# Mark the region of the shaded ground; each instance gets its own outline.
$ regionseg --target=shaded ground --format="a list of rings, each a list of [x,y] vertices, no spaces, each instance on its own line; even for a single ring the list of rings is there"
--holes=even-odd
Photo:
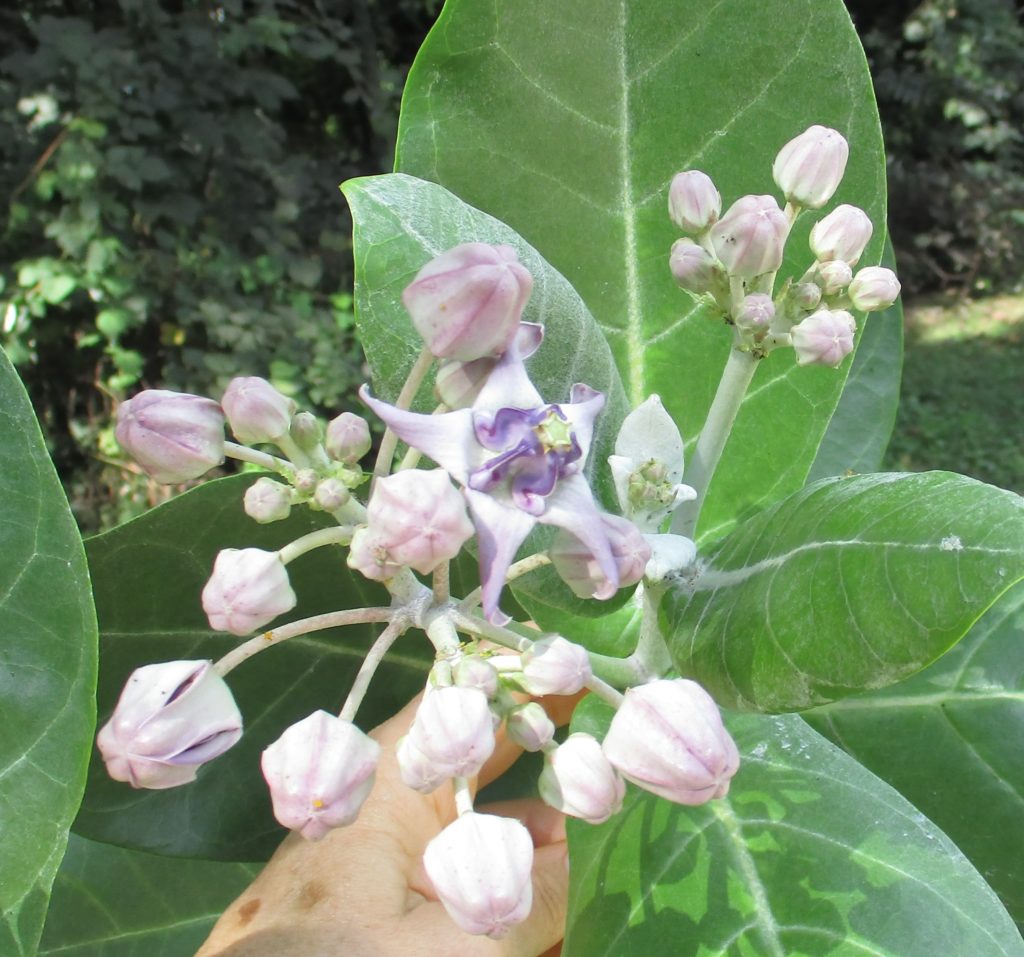
[[[917,470],[940,468],[953,470],[1024,494],[1024,296],[999,296],[949,305],[940,301],[920,302],[906,307],[906,348],[901,402],[894,435],[886,456],[886,469]]]

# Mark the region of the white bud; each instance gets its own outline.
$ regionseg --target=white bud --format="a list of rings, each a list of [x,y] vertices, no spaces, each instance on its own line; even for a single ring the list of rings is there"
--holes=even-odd
[[[762,293],[746,295],[734,319],[739,328],[753,332],[767,330],[775,314],[775,306],[770,296]]]
[[[506,718],[506,732],[510,739],[527,751],[534,752],[541,750],[553,740],[556,730],[554,724],[541,705],[536,702],[529,702],[511,709]]]
[[[773,165],[773,178],[789,202],[802,207],[816,209],[825,205],[834,194],[845,172],[849,151],[847,140],[838,131],[815,124],[782,147]]]
[[[546,756],[545,766],[539,778],[539,793],[545,802],[566,814],[596,825],[604,822],[621,809],[626,785],[604,754],[600,743],[588,733],[574,733],[569,736],[564,743]]]
[[[661,581],[670,575],[688,571],[696,562],[696,546],[692,540],[682,535],[667,533],[665,534],[649,534],[645,536],[651,549],[651,556],[645,571],[645,577],[654,582]]]
[[[589,656],[583,647],[573,643],[560,636],[552,636],[534,642],[522,656],[523,666],[522,684],[525,690],[534,695],[541,696],[550,694],[561,695],[573,695],[583,688],[592,676]]]
[[[818,280],[821,285],[823,292],[827,296],[833,296],[840,292],[848,286],[852,279],[852,271],[849,265],[841,260],[830,260],[819,264],[816,271]]]
[[[892,270],[882,267],[866,267],[858,272],[849,286],[848,294],[854,308],[863,311],[878,311],[886,309],[894,303],[899,296],[901,287],[896,275]]]
[[[668,200],[669,215],[675,225],[684,233],[699,234],[716,221],[721,211],[721,197],[712,180],[704,172],[694,170],[677,173],[670,184]]]
[[[792,341],[799,365],[816,364],[837,367],[845,357],[853,351],[856,325],[852,315],[845,310],[819,310],[804,319],[791,330]]]
[[[460,687],[469,688],[474,688],[481,691],[490,699],[498,692],[498,672],[488,661],[476,655],[465,655],[459,659],[452,670],[452,676],[455,684]]]
[[[221,403],[229,424],[237,439],[244,444],[255,444],[273,442],[289,433],[293,414],[296,408],[295,402],[282,394],[267,381],[258,377],[237,377],[230,381]]]
[[[279,553],[253,548],[241,549],[223,549],[217,554],[212,574],[201,595],[202,605],[212,628],[241,636],[261,628],[278,616],[294,608],[297,600]]]
[[[864,211],[852,205],[844,204],[839,206],[812,227],[810,235],[810,247],[818,261],[841,260],[851,266],[855,265],[864,251],[873,233],[873,226],[870,219]]]
[[[328,454],[332,459],[350,465],[354,464],[369,451],[372,443],[368,424],[365,419],[350,412],[344,412],[330,421],[327,427],[325,445]]]
[[[785,243],[789,233],[789,221],[772,195],[752,196],[743,196],[735,202],[711,230],[711,240],[718,258],[731,276],[748,279],[778,270],[782,262]]]
[[[271,523],[287,518],[291,509],[291,488],[267,477],[261,477],[248,488],[243,498],[243,505],[245,513],[257,522],[263,524]]]
[[[319,482],[315,489],[313,499],[317,506],[327,512],[333,512],[345,505],[352,496],[349,490],[339,479],[329,478]]]

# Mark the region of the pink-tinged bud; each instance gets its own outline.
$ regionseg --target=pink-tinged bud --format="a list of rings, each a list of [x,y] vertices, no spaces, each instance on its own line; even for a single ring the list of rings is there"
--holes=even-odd
[[[428,844],[423,857],[424,868],[441,902],[454,922],[465,932],[500,939],[529,915],[532,903],[533,842],[525,826],[514,819],[468,811],[450,824]]]
[[[823,291],[826,296],[836,295],[848,286],[852,279],[852,271],[850,266],[842,260],[830,260],[819,264],[817,268],[817,277]]]
[[[842,310],[819,310],[804,319],[791,330],[792,341],[799,365],[817,364],[835,367],[854,349],[855,321],[849,312]]]
[[[724,727],[717,705],[700,685],[688,679],[663,679],[627,690],[623,703],[613,718],[603,744],[605,756],[627,779],[650,792],[680,804],[696,805],[727,795],[731,778],[739,768],[739,755],[733,740]]]
[[[164,390],[146,390],[120,405],[117,411],[116,439],[119,444],[155,481],[165,484],[176,484],[196,478],[224,461],[224,416],[219,405],[207,398]]]
[[[266,380],[258,377],[238,377],[231,380],[222,399],[222,405],[229,424],[238,441],[244,444],[254,444],[274,442],[289,433],[293,414],[296,408],[294,401],[283,395]]]
[[[789,221],[773,196],[743,196],[735,202],[711,231],[711,241],[718,257],[731,276],[748,279],[778,270],[782,262],[785,243],[789,232]]]
[[[818,261],[840,260],[851,266],[855,265],[864,251],[873,233],[873,226],[870,219],[864,211],[852,205],[842,204],[812,227],[810,235],[810,247]]]
[[[668,209],[671,220],[684,234],[700,234],[717,220],[721,211],[721,197],[711,178],[701,171],[691,170],[677,173],[670,184],[668,200]]]
[[[411,567],[422,573],[429,573],[443,562],[455,557],[475,530],[468,516],[464,498],[453,486],[446,472],[440,469],[428,470],[408,469],[377,480],[367,510],[368,526],[388,553],[390,562]]]
[[[569,736],[563,744],[546,756],[545,766],[538,781],[541,798],[548,804],[566,814],[596,825],[604,822],[621,809],[625,791],[624,781],[604,755],[601,744],[589,734],[575,733]]]
[[[365,419],[350,412],[344,412],[330,421],[326,431],[325,445],[327,453],[332,459],[350,465],[354,464],[370,450],[372,444],[369,426]]]
[[[494,246],[482,243],[468,243],[454,247],[427,263],[403,292],[402,299],[415,327],[434,356],[468,361],[505,352],[516,334],[524,308],[532,291],[533,279],[529,272],[519,263],[514,248],[504,245]]]
[[[304,494],[309,494],[313,493],[319,481],[319,477],[315,470],[310,468],[297,470],[293,479],[293,484],[296,490]]]
[[[820,303],[822,296],[822,290],[817,284],[810,282],[804,282],[792,286],[790,292],[793,302],[801,309],[807,311],[815,309]]]
[[[385,544],[374,531],[365,526],[361,526],[354,532],[347,559],[348,566],[358,571],[370,580],[385,581],[393,577],[403,567],[392,560]]]
[[[137,788],[162,789],[181,785],[195,780],[199,766],[226,752],[242,735],[242,719],[228,686],[207,661],[175,661],[141,667],[132,673],[109,720],[98,733],[97,744],[111,777]]]
[[[333,512],[345,505],[351,497],[349,489],[338,479],[329,478],[318,483],[314,493],[313,500],[316,506],[325,511]]]
[[[267,524],[288,518],[291,508],[291,489],[283,484],[267,477],[262,477],[248,488],[243,498],[243,506],[246,514],[260,524]]]
[[[816,209],[825,205],[834,194],[844,174],[850,149],[845,138],[833,129],[815,124],[782,147],[773,165],[773,178],[787,200],[797,206]]]
[[[314,414],[304,411],[293,415],[289,429],[289,434],[298,447],[307,452],[312,452],[320,446],[324,436],[320,423]]]
[[[560,636],[553,636],[536,641],[522,656],[523,668],[522,684],[525,690],[540,697],[549,694],[564,695],[575,694],[583,688],[593,675],[588,654],[582,646],[575,644]]]
[[[202,593],[202,606],[213,629],[242,636],[261,628],[278,616],[294,608],[297,600],[279,553],[255,548],[221,550],[216,557],[212,574]]]
[[[594,555],[583,542],[564,529],[559,529],[549,549],[549,556],[557,572],[578,598],[610,599],[617,589],[609,589],[607,578]],[[645,567],[650,556],[650,549],[642,534],[632,522],[617,515],[601,514],[601,520],[618,572],[620,588],[636,584],[643,576]]]
[[[669,264],[674,279],[681,288],[695,295],[701,295],[726,289],[725,277],[721,267],[713,257],[701,246],[686,238],[675,241],[671,249]]]
[[[867,267],[858,271],[848,289],[848,296],[856,309],[869,312],[883,310],[894,304],[900,294],[901,286],[894,272],[884,267]]]
[[[476,655],[468,655],[459,659],[452,670],[452,676],[455,684],[460,687],[467,688],[474,688],[481,691],[489,698],[493,698],[498,690],[498,672],[489,662]]]
[[[284,826],[300,832],[307,839],[320,840],[333,828],[345,826],[353,822],[372,789],[380,750],[379,745],[351,723],[320,710],[291,726],[272,744],[262,752],[261,767],[270,790],[275,818]]]
[[[553,740],[556,729],[553,722],[538,702],[529,702],[511,709],[506,718],[506,732],[509,738],[525,750],[535,752],[543,749]]]
[[[752,331],[767,330],[775,314],[775,307],[770,295],[755,293],[746,296],[734,318],[738,327]]]
[[[414,746],[407,735],[399,740],[396,752],[396,757],[401,779],[407,787],[425,794],[431,793],[444,782],[447,778],[434,764],[431,760]]]
[[[422,700],[407,738],[407,757],[416,757],[414,751],[425,757],[440,780],[459,776],[470,777],[475,776],[494,749],[495,743],[493,722],[487,696],[479,689],[452,686],[428,690]],[[416,768],[408,777],[424,777],[422,769]],[[399,767],[403,769],[403,754],[401,749],[398,754]],[[403,770],[403,779],[410,783]]]

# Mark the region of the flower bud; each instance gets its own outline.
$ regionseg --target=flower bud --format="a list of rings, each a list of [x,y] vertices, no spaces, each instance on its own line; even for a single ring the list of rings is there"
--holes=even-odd
[[[304,494],[310,494],[314,492],[319,481],[319,477],[316,471],[310,468],[297,470],[292,481],[296,490]]]
[[[840,292],[848,286],[852,279],[852,271],[849,265],[841,260],[831,260],[820,263],[817,268],[817,277],[825,296],[833,296]]]
[[[704,172],[694,170],[677,173],[670,184],[668,199],[668,206],[670,218],[683,233],[698,234],[702,232],[717,220],[721,210],[721,197],[712,180]]]
[[[532,275],[518,262],[515,250],[505,245],[494,246],[481,243],[468,243],[454,247],[427,263],[403,292],[402,299],[415,327],[434,356],[468,361],[505,352],[514,337],[533,285]]]
[[[276,441],[289,432],[296,406],[294,402],[282,394],[267,381],[259,377],[236,377],[230,382],[222,400],[222,405],[230,426],[239,442],[249,445]]]
[[[701,686],[688,679],[662,679],[627,690],[622,704],[614,716],[603,744],[605,756],[627,779],[650,792],[680,804],[697,805],[726,794],[732,777],[738,769],[739,757],[735,744],[723,725],[717,705]]]
[[[603,753],[601,744],[589,734],[573,733],[558,747],[546,756],[545,766],[538,781],[540,796],[546,803],[566,814],[596,825],[604,822],[621,809],[626,785]]]
[[[455,684],[460,687],[467,688],[474,688],[481,691],[490,699],[498,692],[498,672],[489,662],[476,655],[465,655],[458,660],[452,670],[452,676]]]
[[[812,227],[810,235],[810,247],[818,261],[840,260],[851,266],[855,265],[862,254],[873,233],[873,226],[870,219],[864,211],[852,205],[844,204],[839,206]]]
[[[745,297],[734,319],[739,328],[750,331],[760,331],[767,330],[775,314],[775,307],[770,295],[755,293]]]
[[[277,740],[262,752],[261,767],[270,790],[275,818],[284,826],[300,832],[306,839],[319,840],[332,829],[353,823],[372,788],[380,749],[379,745],[351,723],[320,710],[288,728]]]
[[[354,464],[370,450],[372,444],[369,426],[365,419],[350,412],[344,412],[330,421],[327,427],[325,444],[327,453],[334,460],[350,465]]]
[[[782,262],[785,243],[789,232],[789,221],[773,196],[743,196],[735,202],[711,231],[711,241],[718,257],[731,276],[748,279],[778,270]]]
[[[522,657],[523,667],[522,685],[529,693],[539,696],[551,694],[564,695],[575,694],[583,688],[592,676],[589,656],[584,648],[557,635],[535,641]]]
[[[328,512],[333,512],[345,505],[351,497],[349,489],[338,479],[329,478],[319,482],[316,487],[313,498],[314,503],[321,509]]]
[[[816,209],[825,205],[834,194],[845,172],[849,151],[847,140],[835,130],[815,124],[782,147],[773,164],[773,178],[787,200],[797,206]]]
[[[228,686],[207,661],[175,661],[143,666],[132,673],[110,718],[97,735],[97,744],[111,777],[137,788],[165,789],[195,780],[199,766],[226,752],[242,735],[242,719]]]
[[[468,777],[475,776],[494,749],[495,743],[493,723],[487,696],[479,689],[451,686],[430,690],[424,697],[419,707],[408,736],[408,745],[427,758],[443,779],[459,776]],[[402,766],[402,754],[398,753],[399,763]]]
[[[525,826],[515,819],[467,811],[450,824],[428,844],[423,857],[424,868],[439,899],[454,922],[464,931],[500,939],[529,915],[532,903],[533,842]]]
[[[553,722],[538,702],[529,702],[511,709],[506,718],[506,733],[511,740],[527,751],[534,752],[541,750],[553,740],[556,730]]]
[[[804,319],[791,330],[792,341],[799,365],[818,364],[835,367],[854,349],[855,321],[849,312],[841,310],[819,310]]]
[[[300,449],[310,452],[319,447],[323,437],[323,431],[320,424],[315,415],[305,410],[294,415],[291,422],[289,430],[292,439]]]
[[[558,529],[548,553],[556,571],[578,598],[611,598],[616,589],[609,590],[607,579],[596,557],[582,541],[565,529]],[[634,585],[643,577],[645,567],[650,556],[650,549],[637,527],[627,519],[614,515],[602,514],[601,519],[618,573],[618,588]]]
[[[368,579],[376,581],[385,581],[393,577],[403,567],[392,560],[385,544],[375,532],[366,526],[359,526],[353,535],[347,559],[348,566],[364,575]]]
[[[663,534],[649,534],[645,536],[652,553],[645,570],[645,577],[654,582],[663,581],[666,577],[690,570],[696,560],[696,546],[692,540],[682,535],[667,533]]]
[[[848,295],[854,307],[858,310],[869,312],[883,310],[892,305],[899,297],[901,286],[894,272],[884,267],[867,267],[858,271],[848,289]]]
[[[398,742],[396,757],[401,779],[407,787],[425,794],[431,793],[448,778],[428,757],[418,750],[407,735]]]
[[[213,629],[242,636],[261,628],[278,616],[294,608],[297,600],[279,553],[256,548],[236,549],[222,549],[216,557],[212,574],[202,593],[202,606]]]
[[[710,293],[725,287],[724,278],[721,267],[705,249],[691,240],[683,238],[675,241],[671,249],[669,266],[676,283],[683,289],[695,295]]]
[[[243,504],[246,514],[260,524],[267,524],[288,518],[291,508],[291,489],[283,484],[267,477],[261,477],[247,489],[243,499]]]
[[[467,514],[465,500],[452,484],[446,472],[440,469],[429,470],[408,469],[377,480],[367,510],[368,526],[388,553],[389,561],[399,565],[407,565],[422,573],[429,573],[443,562],[456,556],[464,544],[475,532]]]
[[[196,478],[224,461],[224,416],[219,405],[208,398],[164,390],[146,390],[120,405],[117,411],[116,439],[120,445],[155,481],[165,484],[176,484]]]
[[[816,284],[812,282],[804,282],[793,285],[790,290],[790,296],[799,309],[806,311],[814,310],[820,303],[822,296],[822,289]]]

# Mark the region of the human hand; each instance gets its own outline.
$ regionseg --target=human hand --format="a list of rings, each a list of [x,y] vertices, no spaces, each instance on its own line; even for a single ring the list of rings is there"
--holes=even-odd
[[[332,831],[321,842],[311,842],[294,833],[286,839],[254,882],[227,910],[196,957],[440,957],[455,954],[465,957],[553,957],[559,953],[565,924],[568,881],[568,863],[564,816],[534,797],[477,808],[523,821],[534,840],[533,906],[529,917],[500,941],[466,934],[453,923],[438,900],[422,867],[422,854],[428,842],[456,817],[450,782],[428,796],[409,789],[400,779],[395,753],[398,742],[409,729],[419,698],[371,733],[382,747],[374,788],[354,825]],[[483,767],[478,782],[481,787],[500,776],[520,755],[520,748],[499,733],[494,754]],[[574,701],[563,700],[569,707],[552,718],[567,717]],[[550,698],[556,710],[562,702]]]

